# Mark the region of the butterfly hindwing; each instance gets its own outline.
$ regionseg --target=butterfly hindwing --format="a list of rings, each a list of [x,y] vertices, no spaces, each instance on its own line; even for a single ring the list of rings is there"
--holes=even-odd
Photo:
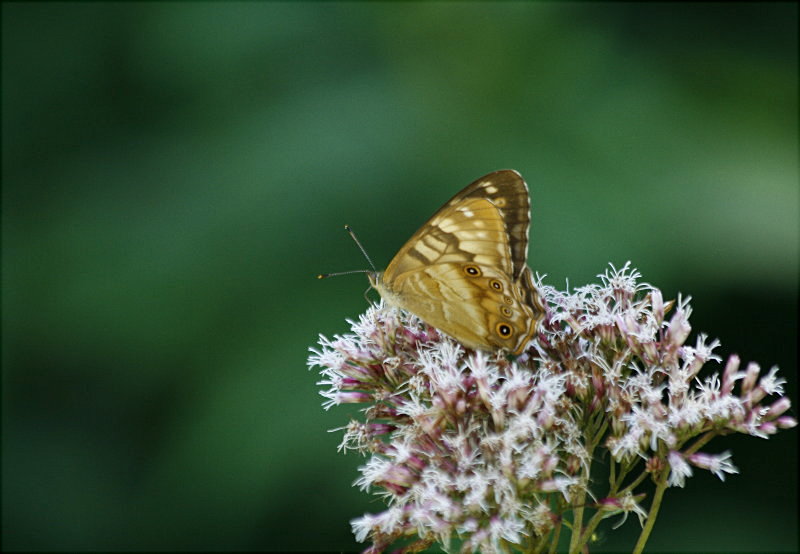
[[[530,306],[525,303],[525,298],[518,285],[511,281],[505,273],[490,266],[476,263],[445,262],[404,274],[394,285],[393,293],[402,298],[403,307],[431,325],[456,338],[465,345],[474,348],[505,349],[517,355],[534,333],[536,320]]]

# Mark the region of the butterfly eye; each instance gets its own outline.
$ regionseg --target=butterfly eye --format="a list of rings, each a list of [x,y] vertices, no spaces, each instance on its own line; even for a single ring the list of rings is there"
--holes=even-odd
[[[510,309],[506,306],[501,306],[500,309],[501,313],[505,316],[510,318],[511,317],[513,313],[511,309]]]
[[[481,272],[478,266],[474,265],[466,265],[463,269],[466,274],[471,277],[481,276]]]
[[[509,338],[513,334],[513,330],[511,326],[506,323],[501,322],[496,325],[496,330],[498,334],[501,338]]]
[[[494,289],[498,291],[502,291],[503,287],[501,283],[497,280],[494,280],[494,279],[490,281],[490,286]]]

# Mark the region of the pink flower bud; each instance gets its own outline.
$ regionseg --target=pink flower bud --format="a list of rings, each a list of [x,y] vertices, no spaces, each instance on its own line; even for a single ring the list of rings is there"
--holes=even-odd
[[[359,389],[364,388],[364,382],[358,379],[350,377],[346,377],[341,379],[340,386],[339,385],[340,390],[348,390]]]
[[[746,369],[746,373],[744,379],[742,383],[742,397],[744,397],[751,392],[756,382],[758,376],[760,372],[760,366],[754,362],[750,362]]]
[[[403,465],[397,464],[389,467],[383,476],[383,478],[380,483],[384,485],[388,483],[404,487],[408,487],[417,481],[418,475]]]
[[[776,418],[781,415],[791,407],[791,402],[789,398],[785,397],[781,397],[772,404],[769,409],[767,413],[764,417],[768,420]]]
[[[650,292],[650,296],[653,314],[653,315],[657,322],[663,321],[664,317],[664,309],[663,296],[660,290],[656,289]]]
[[[357,403],[364,403],[368,402],[373,399],[370,394],[362,392],[356,391],[348,391],[344,392],[340,392],[336,394],[336,404]]]
[[[771,435],[777,433],[777,427],[774,422],[769,421],[765,422],[758,426],[758,430],[762,433],[767,435]]]
[[[691,331],[691,326],[690,326],[684,310],[679,307],[676,312],[670,320],[667,336],[670,343],[675,346],[682,346]]]
[[[388,424],[377,423],[375,424],[367,424],[367,431],[370,436],[378,436],[388,434],[397,429],[397,426]]]
[[[738,368],[740,364],[740,360],[738,356],[734,354],[729,357],[723,374],[721,393],[726,395],[731,393],[737,377]]]

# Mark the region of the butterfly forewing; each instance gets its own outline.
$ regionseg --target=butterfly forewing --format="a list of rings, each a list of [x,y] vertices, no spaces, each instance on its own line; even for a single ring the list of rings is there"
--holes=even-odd
[[[504,223],[499,212],[489,200],[481,198],[467,198],[457,204],[449,205],[438,213],[435,222],[424,225],[406,244],[397,254],[384,273],[384,280],[393,280],[415,270],[421,270],[436,264],[450,262],[471,262],[495,266],[510,275],[513,269],[510,259],[510,247]]]
[[[454,196],[442,209],[447,206],[460,203],[463,199],[472,197],[485,198],[494,204],[500,212],[506,227],[511,250],[512,272],[511,276],[516,280],[526,266],[530,220],[530,205],[527,185],[519,173],[513,170],[500,170],[491,173],[475,181]]]

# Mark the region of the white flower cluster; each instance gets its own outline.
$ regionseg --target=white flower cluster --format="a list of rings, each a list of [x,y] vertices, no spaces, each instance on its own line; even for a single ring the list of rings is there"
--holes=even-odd
[[[339,449],[370,455],[356,484],[365,489],[374,489],[386,498],[388,509],[352,520],[357,540],[371,540],[373,553],[414,536],[417,540],[400,548],[415,552],[436,541],[448,549],[455,538],[464,552],[542,551],[557,540],[565,518],[572,516],[570,550],[582,546],[602,519],[616,513],[636,513],[641,520],[655,515],[639,506],[635,488],[647,477],[665,486],[683,486],[693,467],[708,469],[720,477],[737,471],[727,453],[713,455],[697,451],[718,433],[739,432],[764,437],[797,424],[784,413],[791,405],[785,396],[765,408],[760,402],[768,395],[782,395],[782,381],[774,369],[763,377],[754,363],[740,373],[738,358],[730,357],[722,375],[696,376],[707,361],[720,361],[712,352],[719,344],[700,334],[694,347],[683,345],[690,333],[688,299],[665,303],[658,288],[638,282],[639,274],[627,266],[600,274],[601,284],[582,287],[571,293],[536,283],[548,311],[540,331],[523,354],[511,362],[502,354],[469,350],[412,316],[381,304],[372,306],[352,326],[352,334],[320,339],[321,350],[312,349],[308,365],[321,367],[326,408],[343,403],[364,403],[364,421],[350,421]],[[608,490],[589,490],[591,463],[606,450],[612,456]],[[594,519],[584,522],[585,508],[594,510]]]

